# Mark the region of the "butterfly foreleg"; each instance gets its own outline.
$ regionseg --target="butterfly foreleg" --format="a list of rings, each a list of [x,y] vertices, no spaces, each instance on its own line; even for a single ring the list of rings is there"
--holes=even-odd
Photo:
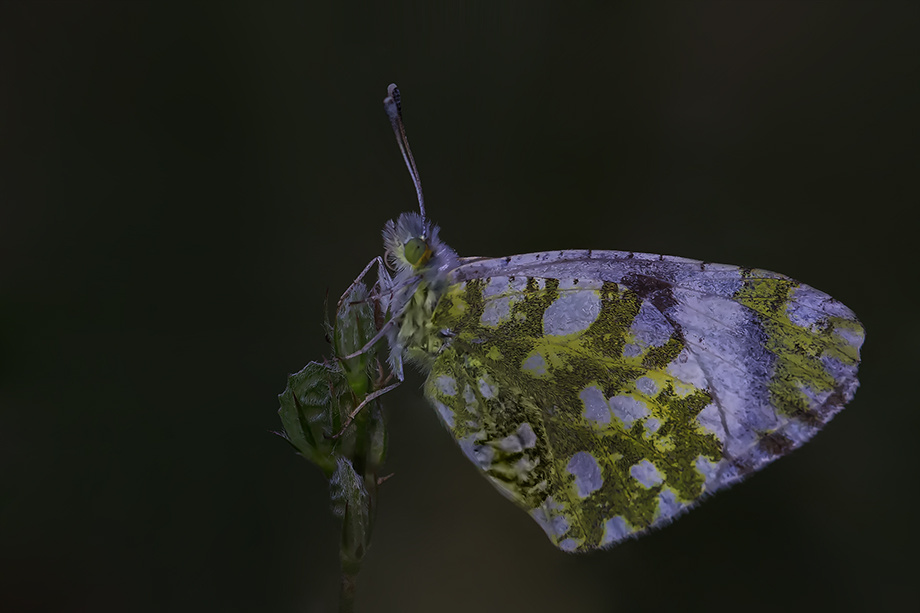
[[[353,358],[363,354],[367,352],[389,332],[392,327],[396,326],[406,311],[411,306],[408,301],[401,306],[397,312],[392,314],[389,320],[382,325],[375,336],[371,339],[362,347],[356,351],[346,356],[340,356],[336,359],[345,360]],[[408,286],[416,281],[414,280],[401,287]]]
[[[401,385],[404,380],[404,374],[401,361],[398,361],[396,372],[391,372],[386,378],[380,377],[384,382],[388,381],[395,376],[396,382],[388,385],[369,394],[348,414],[340,430],[329,438],[334,439],[341,437],[351,424],[359,413],[367,404]]]
[[[388,280],[389,277],[384,266],[382,257],[378,256],[370,261],[356,278],[344,292],[338,301],[337,306],[337,310],[341,307],[346,298],[350,295],[358,284],[361,283],[366,275],[376,263],[378,269],[378,282],[373,286],[379,289],[381,275],[385,275]]]

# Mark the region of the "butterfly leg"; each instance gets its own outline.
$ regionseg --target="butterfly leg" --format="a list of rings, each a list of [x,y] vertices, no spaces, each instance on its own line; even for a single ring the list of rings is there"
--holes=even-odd
[[[379,304],[380,299],[381,281],[383,281],[385,286],[389,286],[391,280],[381,257],[377,256],[369,262],[357,277],[341,296],[337,304],[337,311],[341,308],[342,304],[358,284],[362,282],[367,273],[376,265],[378,274],[378,281],[374,285],[374,292],[377,294],[376,299]],[[353,358],[365,353],[378,342],[380,341],[387,332],[394,324],[393,318],[379,327],[378,333],[362,347],[356,351],[346,356],[336,356],[340,360],[345,360]],[[386,305],[382,308],[386,312]]]
[[[344,433],[353,422],[355,418],[358,414],[368,403],[382,395],[394,389],[400,385],[403,381],[397,381],[397,382],[370,394],[348,415],[340,431],[329,438],[336,439],[343,435]]]
[[[363,279],[373,266],[377,264],[378,270],[378,282],[375,284],[375,288],[379,287],[379,280],[382,274],[388,278],[390,278],[384,267],[382,257],[378,256],[370,261],[352,283],[341,296],[337,304],[337,309],[339,309],[347,296],[349,296],[356,286],[363,281]]]
[[[408,301],[386,322],[382,325],[376,335],[370,340],[360,349],[346,356],[339,356],[338,359],[343,360],[352,358],[365,353],[385,336],[389,330],[391,328],[398,323],[410,304]]]
[[[404,373],[402,367],[402,362],[400,361],[396,372],[390,374],[396,377],[396,382],[373,392],[364,398],[346,418],[340,430],[329,438],[333,439],[337,439],[342,436],[347,429],[353,422],[358,413],[370,402],[401,385],[404,380]]]

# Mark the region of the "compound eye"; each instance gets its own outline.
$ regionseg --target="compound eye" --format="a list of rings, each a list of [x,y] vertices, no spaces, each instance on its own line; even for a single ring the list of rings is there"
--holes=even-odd
[[[418,267],[426,263],[430,258],[432,253],[426,241],[421,238],[413,238],[404,243],[404,254],[407,261],[414,267]]]

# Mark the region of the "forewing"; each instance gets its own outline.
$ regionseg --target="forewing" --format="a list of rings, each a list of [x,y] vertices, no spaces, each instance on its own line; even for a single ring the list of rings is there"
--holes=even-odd
[[[776,273],[642,254],[571,251],[465,263],[452,273],[452,284],[438,305],[433,322],[447,336],[426,383],[426,394],[466,454],[501,491],[530,513],[559,548],[574,551],[606,546],[669,520],[707,494],[732,483],[806,441],[853,397],[863,328],[849,310],[825,294]]]

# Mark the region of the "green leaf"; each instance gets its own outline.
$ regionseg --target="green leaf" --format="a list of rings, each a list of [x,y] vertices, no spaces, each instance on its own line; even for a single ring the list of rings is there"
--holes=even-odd
[[[337,356],[349,355],[363,348],[377,333],[374,315],[373,301],[368,298],[367,287],[359,282],[344,299],[337,312],[333,332],[334,349]],[[373,365],[376,354],[376,346],[364,353],[349,359],[340,361],[350,387],[359,398],[363,398],[372,388],[374,373],[369,370],[369,366]]]
[[[343,567],[347,565],[357,567],[360,563],[369,545],[372,516],[371,506],[372,502],[363,478],[355,470],[349,459],[339,457],[337,461],[336,468],[330,480],[330,496],[334,513],[343,519],[343,527],[340,551]]]
[[[336,426],[341,423],[340,402],[343,391],[348,389],[343,372],[332,366],[311,361],[305,368],[289,377],[287,388],[279,397],[280,405],[279,414],[287,438],[304,457],[318,465],[329,477],[335,469],[335,449],[344,442],[329,439],[337,432]]]

